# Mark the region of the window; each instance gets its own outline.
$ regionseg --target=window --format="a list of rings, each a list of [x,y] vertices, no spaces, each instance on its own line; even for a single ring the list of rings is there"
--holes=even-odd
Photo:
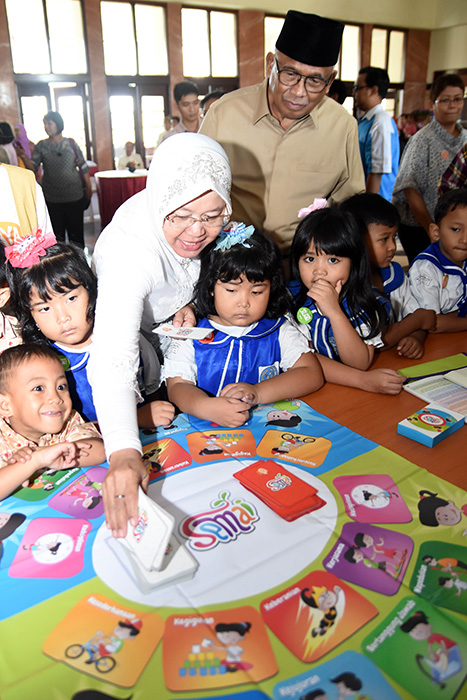
[[[403,77],[405,53],[405,32],[395,30],[379,28],[373,28],[372,32],[371,53],[371,65],[377,67],[385,68],[388,72],[391,84],[403,83]]]
[[[227,12],[211,11],[199,9],[182,8],[182,39],[183,69],[184,75],[195,78],[216,77],[235,78],[238,74],[236,14]]]
[[[110,0],[102,0],[101,5],[101,11],[105,69],[106,74],[111,76],[124,75],[128,76],[143,75],[168,75],[167,41],[166,34],[165,12],[161,6],[114,2]]]
[[[353,83],[356,79],[360,66],[360,27],[355,25],[345,25],[343,34],[342,45],[337,68],[339,78],[344,81],[349,81]]]
[[[266,16],[264,20],[264,36],[265,58],[269,52],[275,53],[275,45],[283,25],[285,17],[278,17]]]
[[[18,74],[47,74],[51,72],[61,74],[83,74],[87,72],[87,66],[81,5],[79,0],[45,0],[46,17],[42,0],[6,0],[6,5],[14,72]]]

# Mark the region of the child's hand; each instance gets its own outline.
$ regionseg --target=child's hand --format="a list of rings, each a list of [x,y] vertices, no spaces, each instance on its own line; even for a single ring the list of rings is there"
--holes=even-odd
[[[320,278],[314,282],[308,292],[308,296],[312,298],[318,306],[323,315],[329,316],[335,311],[340,310],[339,301],[339,297],[342,287],[342,283],[339,279],[335,287],[325,279]]]
[[[227,427],[234,428],[239,427],[245,423],[249,418],[249,410],[247,405],[242,400],[235,398],[218,396],[211,399],[212,404],[213,402],[212,418],[217,424]]]
[[[182,326],[189,326],[191,327],[196,326],[197,321],[194,312],[192,305],[188,304],[175,313],[173,320],[173,326],[176,328]]]
[[[399,374],[394,370],[385,368],[370,370],[362,373],[362,388],[367,391],[375,393],[381,393],[395,395],[399,394],[402,389],[404,381],[404,377]]]
[[[175,407],[169,401],[153,401],[138,409],[138,423],[139,427],[149,428],[161,426],[169,426],[174,418],[175,412]]]
[[[258,403],[258,398],[256,386],[248,383],[234,383],[226,385],[221,391],[219,396],[224,397],[236,398],[250,405],[254,405]]]
[[[397,352],[399,356],[406,357],[410,359],[418,359],[422,357],[424,353],[424,348],[423,344],[416,338],[412,336],[408,336],[401,339],[397,347]]]
[[[88,454],[89,443],[77,441],[75,442],[67,442],[39,448],[35,451],[41,467],[49,467],[57,471],[77,467],[80,456]]]
[[[420,324],[419,329],[427,331],[435,331],[437,323],[437,316],[435,311],[431,309],[425,309],[419,308],[412,314],[417,320]]]
[[[24,463],[30,460],[36,449],[35,447],[22,447],[10,457],[6,460],[4,460],[6,464]]]

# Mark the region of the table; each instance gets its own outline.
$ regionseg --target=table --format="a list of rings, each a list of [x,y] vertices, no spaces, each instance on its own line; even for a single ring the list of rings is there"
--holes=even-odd
[[[467,490],[467,473],[465,455],[467,444],[466,436],[467,428],[463,428],[440,443],[434,448],[430,448],[397,434],[396,429],[397,423],[416,411],[424,405],[422,400],[404,390],[397,396],[370,393],[362,390],[327,383],[318,393],[309,395],[304,399],[316,410],[346,426],[352,430],[400,455],[436,475]],[[394,348],[378,354],[372,368],[381,368],[402,369],[463,352],[467,352],[467,331],[458,333],[430,334],[426,340],[424,357],[417,361],[399,357]]]
[[[111,220],[115,212],[121,204],[132,196],[146,187],[147,174],[147,170],[137,170],[133,173],[127,170],[110,170],[108,171],[99,171],[95,173],[96,183],[99,201],[99,205],[101,220],[101,227],[104,228]]]

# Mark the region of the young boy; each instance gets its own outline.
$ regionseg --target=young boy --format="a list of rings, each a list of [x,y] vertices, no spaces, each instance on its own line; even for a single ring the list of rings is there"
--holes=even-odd
[[[46,346],[20,345],[4,350],[0,357],[0,474],[0,501],[26,481],[38,470],[46,468],[57,470],[78,466],[85,467],[101,463],[105,460],[103,441],[93,424],[85,423],[77,412],[73,410],[63,367],[55,352]]]
[[[437,203],[434,214],[434,223],[430,224],[430,236],[434,242],[414,259],[409,272],[409,280],[412,291],[420,306],[436,309],[437,317],[436,332],[453,332],[467,330],[467,188],[450,191],[441,196]]]
[[[426,332],[436,328],[436,313],[428,308],[421,308],[411,291],[409,282],[401,266],[393,260],[396,250],[396,238],[400,220],[398,212],[393,205],[378,194],[364,193],[350,198],[342,205],[342,209],[349,211],[355,216],[365,234],[365,239],[370,261],[372,285],[378,299],[384,308],[386,316],[386,324],[382,334],[385,350],[395,346],[399,355],[412,359],[417,359],[423,356]]]

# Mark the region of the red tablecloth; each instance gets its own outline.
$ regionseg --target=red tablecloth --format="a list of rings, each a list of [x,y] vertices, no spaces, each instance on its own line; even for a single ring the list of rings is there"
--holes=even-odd
[[[102,228],[104,228],[111,220],[115,212],[123,202],[146,187],[147,171],[137,171],[133,174],[128,171],[100,171],[95,174]]]

